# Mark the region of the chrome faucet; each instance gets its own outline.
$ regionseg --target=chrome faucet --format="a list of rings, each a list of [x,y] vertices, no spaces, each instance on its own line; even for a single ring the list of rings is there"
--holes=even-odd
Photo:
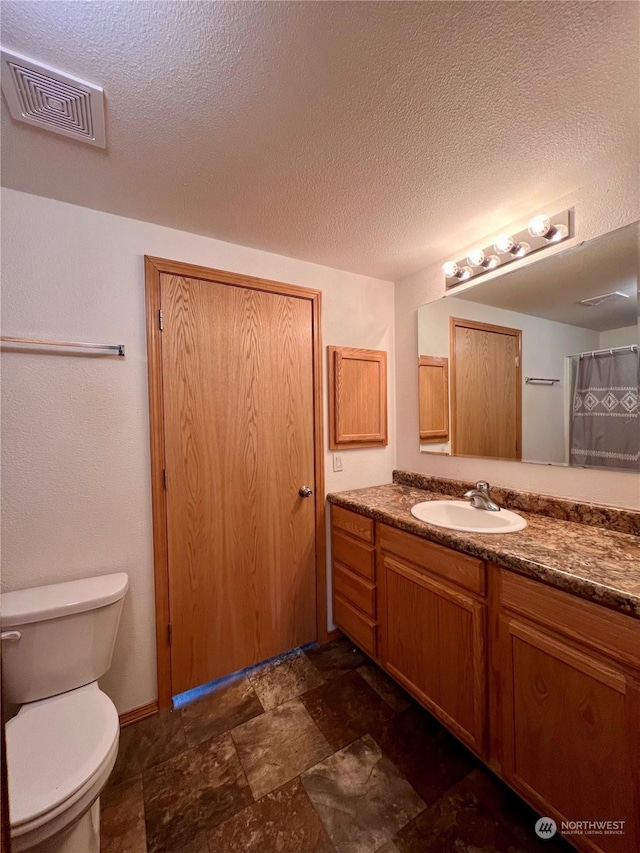
[[[489,484],[485,481],[478,481],[475,488],[466,492],[463,497],[470,500],[472,507],[491,511],[500,511],[500,508],[491,497]]]

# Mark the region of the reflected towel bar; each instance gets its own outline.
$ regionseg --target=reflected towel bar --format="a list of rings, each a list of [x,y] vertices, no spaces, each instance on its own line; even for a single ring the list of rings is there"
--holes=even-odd
[[[525,383],[529,384],[534,383],[539,383],[547,385],[552,385],[561,381],[560,379],[545,378],[529,377],[525,377]]]
[[[35,345],[47,347],[67,347],[87,349],[109,350],[114,354],[125,357],[125,344],[104,344],[80,342],[59,341],[38,339],[9,336],[1,336],[0,341],[4,343],[9,343]]]

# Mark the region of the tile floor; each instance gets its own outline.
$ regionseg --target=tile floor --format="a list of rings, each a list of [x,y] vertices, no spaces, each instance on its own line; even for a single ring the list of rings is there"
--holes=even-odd
[[[559,839],[539,840],[533,830],[536,815],[480,764],[478,760],[345,638],[321,647],[295,651],[230,680],[177,711],[167,711],[122,730],[118,761],[102,800],[102,853],[394,853],[568,853],[572,848]]]

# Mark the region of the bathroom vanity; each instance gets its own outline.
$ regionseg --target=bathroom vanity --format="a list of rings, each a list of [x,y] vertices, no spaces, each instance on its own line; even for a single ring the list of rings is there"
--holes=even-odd
[[[420,501],[460,495],[465,483],[443,495],[444,483],[395,472],[392,485],[330,495],[334,618],[335,624],[541,814],[555,819],[578,850],[621,853],[640,849],[640,540],[637,535],[640,513],[574,506],[530,496],[527,529],[507,535],[462,533],[425,524],[411,516],[410,507]],[[601,827],[602,834],[579,831],[578,821],[618,822]],[[560,520],[562,515],[579,518],[583,522]]]

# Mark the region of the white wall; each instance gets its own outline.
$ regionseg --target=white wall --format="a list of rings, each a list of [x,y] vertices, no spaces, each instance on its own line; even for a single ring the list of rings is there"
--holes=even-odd
[[[623,346],[639,343],[638,325],[600,332],[599,348]]]
[[[628,472],[589,471],[582,469],[479,459],[457,458],[420,453],[418,435],[418,388],[416,363],[417,343],[417,310],[420,305],[444,295],[444,285],[441,266],[446,259],[463,257],[477,243],[488,244],[492,238],[508,227],[518,231],[534,213],[575,207],[576,234],[571,240],[546,251],[547,255],[581,241],[590,239],[640,219],[640,190],[637,161],[619,162],[614,159],[606,172],[586,166],[572,173],[573,184],[554,182],[554,175],[541,175],[529,198],[509,199],[502,208],[489,210],[485,224],[465,222],[465,211],[460,209],[460,230],[451,232],[446,245],[434,245],[431,250],[432,262],[419,272],[396,283],[395,319],[396,325],[397,468],[439,476],[469,480],[485,479],[502,486],[600,503],[632,508],[640,508],[640,490],[637,476]],[[538,260],[540,256],[522,260],[523,265]],[[579,157],[579,152],[568,152],[568,160]]]
[[[421,306],[418,311],[418,343],[420,355],[449,356],[449,320],[451,316],[518,329],[522,331],[522,459],[563,464],[566,460],[565,443],[565,357],[576,352],[599,347],[600,332],[577,327],[454,297],[447,297]],[[560,383],[551,386],[524,383],[526,376],[535,377],[552,377],[560,379]],[[425,451],[450,452],[450,442],[437,444],[422,444]]]
[[[3,334],[126,344],[126,358],[4,353],[3,357],[2,510],[3,514],[2,589],[8,590],[114,571],[128,571],[132,583],[125,604],[112,667],[101,683],[122,713],[156,699],[156,680],[143,257],[144,253],[323,290],[323,343],[387,350],[389,361],[390,440],[387,448],[343,452],[343,473],[333,473],[330,453],[326,450],[326,489],[339,490],[389,482],[395,461],[393,284],[10,190],[2,190]]]

